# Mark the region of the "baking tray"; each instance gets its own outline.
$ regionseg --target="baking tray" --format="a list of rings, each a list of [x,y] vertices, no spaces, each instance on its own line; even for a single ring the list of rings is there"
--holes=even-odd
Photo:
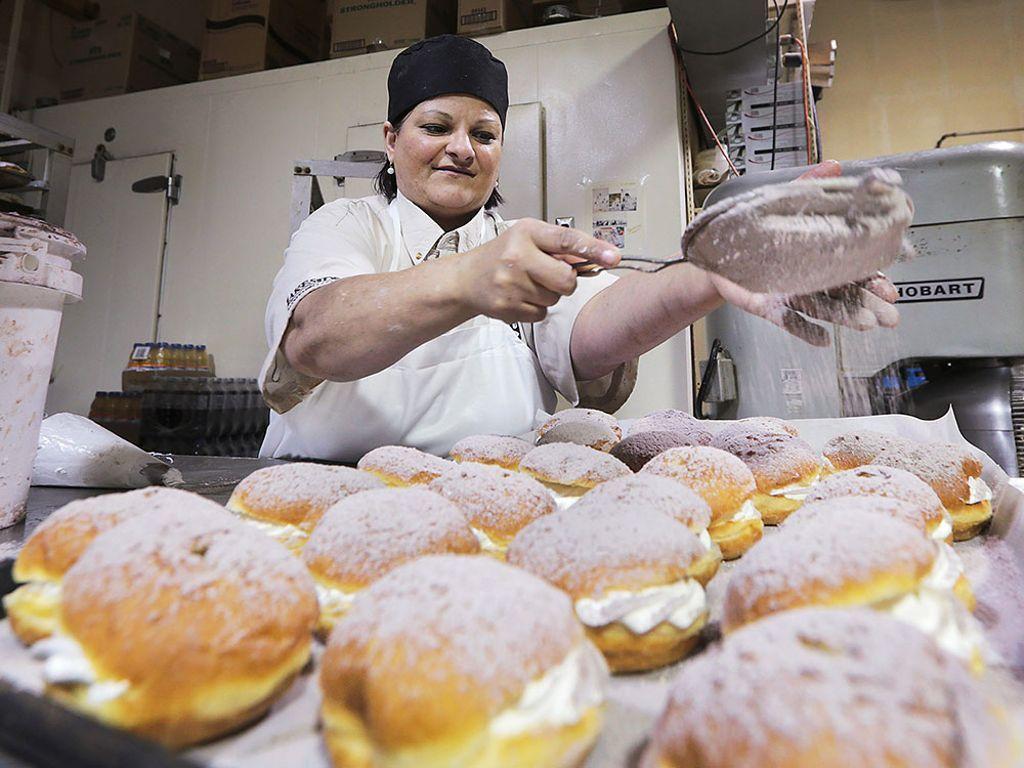
[[[0,657],[5,659],[0,676],[0,747],[35,764],[47,766],[94,766],[125,765],[155,767],[206,766],[212,768],[275,768],[284,765],[330,768],[318,729],[319,696],[315,660],[322,649],[317,645],[311,664],[265,718],[238,733],[176,755],[72,713],[42,698],[39,666],[17,642],[6,621],[0,623]],[[997,492],[995,523],[985,535],[955,546],[963,559],[978,602],[977,616],[984,626],[991,648],[986,684],[1008,704],[1017,723],[1024,723],[1024,481],[1008,479],[992,460],[985,461],[984,477]],[[649,673],[616,676],[611,681],[605,727],[584,768],[618,768],[633,766],[662,707],[679,664]],[[901,415],[793,422],[816,449],[834,434],[861,427],[902,434],[916,439],[964,442],[951,413],[932,423]],[[707,588],[712,619],[703,637],[707,643],[715,640],[722,599],[734,564],[725,563]]]

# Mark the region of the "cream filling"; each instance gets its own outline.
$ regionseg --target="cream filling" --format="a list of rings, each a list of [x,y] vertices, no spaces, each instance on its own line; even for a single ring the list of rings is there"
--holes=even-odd
[[[131,684],[126,680],[102,680],[79,644],[71,638],[59,634],[39,641],[31,647],[31,654],[35,659],[43,661],[43,678],[48,684],[62,686],[82,686],[86,688],[85,700],[87,704],[97,706],[117,698],[124,694]]]
[[[951,591],[959,578],[964,572],[963,562],[957,553],[947,544],[941,541],[938,545],[938,553],[935,561],[931,569],[922,582],[922,587],[938,591]]]
[[[506,738],[556,727],[570,726],[580,721],[589,709],[604,703],[608,678],[608,669],[603,657],[589,642],[584,642],[572,650],[561,663],[527,685],[518,702],[500,713],[491,721],[490,730],[493,736]]]
[[[964,572],[962,560],[953,548],[943,542],[937,545],[938,551],[935,562],[917,590],[882,607],[892,615],[916,627],[933,638],[944,649],[954,655],[970,661],[984,649],[984,640],[981,626],[954,594],[953,587]]]
[[[803,501],[811,491],[814,485],[807,485],[796,484],[771,490],[768,495],[775,497],[783,497],[789,499]]]
[[[506,548],[494,541],[486,532],[475,527],[471,526],[471,530],[479,542],[482,551],[487,552],[505,552]]]
[[[239,518],[249,525],[264,533],[290,548],[301,547],[308,539],[308,534],[297,526],[289,524],[279,524],[262,521],[240,513]]]
[[[971,505],[991,500],[993,496],[992,490],[981,477],[968,477],[969,492],[969,496],[965,504]]]
[[[737,511],[723,522],[737,522],[756,519],[761,520],[761,514],[754,505],[752,501],[748,499],[741,506]]]
[[[983,651],[984,641],[981,626],[949,590],[937,590],[923,585],[917,590],[884,607],[888,613],[928,634],[947,652],[970,662]]]
[[[953,530],[952,519],[947,511],[943,510],[941,521],[931,533],[930,536],[934,541],[943,542],[952,534]]]
[[[702,529],[697,535],[700,542],[706,551],[711,551],[713,547],[713,542],[707,529]]]
[[[563,495],[552,489],[548,489],[554,499],[558,510],[560,511],[570,507],[582,498],[582,495]]]
[[[667,622],[680,629],[688,629],[707,609],[706,595],[700,584],[692,579],[685,579],[671,584],[647,588],[638,591],[610,590],[601,599],[581,598],[575,602],[575,610],[582,623],[589,627],[602,627],[615,622],[620,622],[636,635],[646,634],[662,623]]]
[[[353,592],[348,592],[336,588],[323,586],[320,582],[314,580],[314,585],[320,609],[323,613],[332,614],[345,611],[351,606],[355,599],[357,593]]]

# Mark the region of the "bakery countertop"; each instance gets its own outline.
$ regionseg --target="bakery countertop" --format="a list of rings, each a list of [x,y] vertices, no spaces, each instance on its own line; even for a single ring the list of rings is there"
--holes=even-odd
[[[183,484],[177,487],[202,494],[222,504],[226,502],[236,484],[250,473],[260,468],[284,462],[274,459],[174,455],[169,457],[174,466],[182,472]],[[7,585],[10,575],[10,568],[23,543],[36,527],[54,511],[72,500],[119,491],[123,489],[77,488],[66,487],[33,486],[29,493],[26,516],[19,524],[0,530],[0,594],[5,594],[14,585]]]

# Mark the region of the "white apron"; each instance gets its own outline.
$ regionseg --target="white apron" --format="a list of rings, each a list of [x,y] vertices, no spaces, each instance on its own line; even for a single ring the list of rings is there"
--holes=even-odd
[[[306,399],[283,415],[273,414],[260,455],[311,457],[354,462],[371,449],[390,444],[413,446],[438,455],[445,455],[456,441],[468,435],[481,433],[517,435],[531,430],[537,411],[553,412],[556,399],[555,390],[547,383],[535,354],[507,323],[480,315],[409,352],[389,368],[353,382],[323,382]],[[397,271],[407,253],[396,204],[393,200],[389,206],[395,246],[388,271]],[[486,234],[488,219],[497,236],[493,218],[484,215],[481,225],[481,244]]]

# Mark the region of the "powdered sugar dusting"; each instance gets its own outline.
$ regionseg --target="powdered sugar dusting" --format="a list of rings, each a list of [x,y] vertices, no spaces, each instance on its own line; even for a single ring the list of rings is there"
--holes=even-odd
[[[748,417],[725,425],[715,433],[715,437],[725,439],[729,436],[739,434],[778,433],[787,434],[795,437],[799,437],[799,432],[795,426],[785,420],[768,416]]]
[[[726,626],[737,626],[766,613],[816,602],[851,584],[863,584],[883,573],[894,573],[915,577],[923,576],[933,564],[938,552],[936,544],[920,534],[912,525],[883,512],[870,510],[864,500],[852,498],[843,502],[862,503],[863,509],[845,511],[841,514],[806,514],[787,523],[778,535],[763,540],[743,557],[732,573],[725,597],[724,620]],[[885,504],[901,504],[886,499]]]
[[[941,651],[927,636],[890,617],[867,610],[811,609],[791,611],[764,619],[727,637],[722,644],[685,664],[674,683],[669,703],[653,734],[653,753],[669,756],[674,764],[759,768],[763,766],[812,765],[822,743],[829,744],[830,765],[869,766],[956,766],[978,768],[999,764],[995,755],[1006,743],[990,713],[987,700],[959,661]]]
[[[674,433],[688,445],[705,445],[711,442],[711,432],[705,423],[695,418],[690,414],[683,411],[671,409],[655,410],[634,421],[630,426],[629,435],[634,435],[645,432],[667,432]]]
[[[577,419],[556,424],[547,429],[537,440],[537,445],[544,445],[554,443],[572,443],[586,446],[605,451],[610,450],[619,440],[620,431],[616,424],[614,429],[608,424],[590,420]]]
[[[863,430],[839,435],[827,441],[823,449],[823,453],[837,469],[847,469],[871,463],[882,449],[890,446],[897,451],[911,449],[916,443],[905,438],[871,430]]]
[[[712,444],[716,448],[727,451],[743,461],[754,475],[759,491],[766,493],[778,488],[792,485],[808,478],[815,478],[820,470],[821,458],[806,441],[782,431],[768,431],[750,428],[743,430],[724,430],[715,435]]]
[[[533,445],[526,441],[516,437],[493,435],[474,435],[462,439],[455,443],[450,452],[450,456],[458,461],[475,462],[489,464],[497,464],[513,468],[517,466],[522,457],[532,449]]]
[[[947,443],[924,443],[898,449],[890,447],[880,450],[873,460],[876,464],[900,468],[910,472],[929,484],[947,506],[966,503],[970,495],[968,477],[980,477],[982,468],[979,460],[965,447]]]
[[[865,465],[857,468],[839,472],[825,478],[815,486],[805,499],[806,504],[848,496],[884,497],[904,501],[914,506],[922,520],[927,521],[941,517],[943,513],[943,504],[931,487],[910,472],[897,468],[872,465]]]
[[[540,426],[537,430],[538,439],[542,437],[554,426],[578,422],[604,427],[613,433],[615,440],[621,438],[622,432],[617,420],[613,416],[598,410],[586,408],[570,408],[558,412]]]
[[[1005,666],[1013,670],[1019,679],[1024,680],[1024,592],[1019,588],[1024,582],[1024,572],[1011,546],[1005,541],[992,535],[957,544],[956,549],[964,564],[965,573],[972,586],[977,603],[975,614],[985,628],[987,638]]]
[[[464,515],[455,505],[433,492],[417,488],[390,488],[363,492],[342,500],[331,507],[314,530],[302,554],[302,559],[314,574],[325,580],[344,585],[366,585],[399,565],[418,556],[448,552],[470,554],[479,553],[479,545]]]
[[[451,467],[452,463],[414,448],[402,446],[383,446],[370,451],[357,464],[357,468],[384,476],[396,478],[405,483],[425,483],[441,475]]]
[[[536,447],[521,460],[519,469],[545,481],[567,485],[593,486],[616,477],[631,474],[629,468],[619,460],[608,454],[591,448],[570,443],[558,443]]]
[[[58,509],[39,525],[25,544],[19,557],[21,561],[38,560],[50,575],[61,575],[75,562],[94,538],[124,521],[136,516],[150,512],[170,515],[185,510],[195,510],[208,515],[225,515],[225,510],[214,502],[191,492],[161,487],[149,487],[126,492],[106,494],[73,501]]]
[[[584,507],[582,501],[571,507],[535,521],[522,530],[513,541],[508,552],[508,562],[546,579],[576,598],[600,596],[604,590],[618,588],[635,589],[678,581],[685,577],[687,566],[703,555],[705,550],[693,532],[675,520],[657,511],[639,508],[631,509],[597,500]]]
[[[561,661],[584,638],[567,595],[532,575],[485,556],[436,555],[423,557],[395,569],[357,596],[352,609],[333,631],[323,665],[325,690],[331,690],[331,670],[334,665],[357,664],[373,670],[373,680],[403,681],[403,685],[389,691],[388,696],[412,711],[431,707],[432,692],[440,681],[467,696],[477,697],[488,716],[517,699],[527,684]],[[356,648],[366,657],[354,656],[351,650]]]
[[[696,493],[682,484],[667,478],[654,475],[642,474],[613,479],[587,492],[574,507],[580,510],[610,506],[627,510],[638,509],[657,511],[675,519],[695,533],[707,529],[711,521],[711,510],[707,503]]]
[[[633,432],[612,448],[610,453],[628,466],[632,471],[637,472],[652,458],[671,448],[702,443],[693,439],[694,435],[688,435],[679,431],[647,431],[643,432]],[[710,434],[706,434],[708,440],[710,440]],[[706,433],[700,433],[702,438]]]
[[[489,533],[494,532],[509,538],[534,519],[555,511],[556,505],[551,493],[537,481],[527,475],[485,465],[465,464],[452,469],[430,483],[429,489],[449,499],[467,516],[472,525]]]
[[[856,495],[852,494],[844,495],[840,492],[834,496],[812,501],[809,497],[802,506],[786,520],[785,526],[796,524],[810,517],[818,515],[829,516],[856,516],[864,512],[876,512],[889,515],[910,525],[924,534],[926,530],[926,519],[917,503],[894,497],[866,494]]]
[[[86,632],[93,643],[104,639],[103,657],[126,665],[116,672],[129,679],[153,674],[152,656],[137,649],[155,644],[158,652],[186,652],[184,648],[168,648],[168,644],[195,643],[194,623],[202,624],[202,641],[215,649],[230,649],[265,635],[292,648],[311,631],[316,615],[316,598],[312,579],[299,560],[282,545],[229,516],[195,508],[170,516],[158,512],[140,515],[98,536],[65,576],[61,611],[65,626],[74,637]],[[174,663],[173,653],[164,663]]]
[[[299,462],[257,469],[237,485],[228,504],[228,508],[243,510],[256,518],[299,525],[309,531],[328,507],[351,494],[384,487],[384,483],[372,475],[349,467]]]

